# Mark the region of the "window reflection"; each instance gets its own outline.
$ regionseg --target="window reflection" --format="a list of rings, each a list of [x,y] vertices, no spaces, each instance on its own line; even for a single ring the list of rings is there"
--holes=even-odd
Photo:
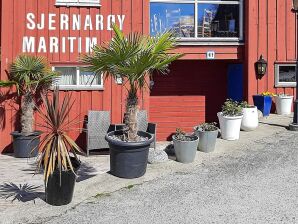
[[[198,4],[198,37],[239,37],[239,5],[214,4]]]
[[[194,20],[195,22],[194,11],[194,4],[187,4],[165,3],[151,3],[151,18],[150,25],[151,35],[155,36],[159,33],[162,33],[168,30],[173,32],[177,37],[195,37]]]

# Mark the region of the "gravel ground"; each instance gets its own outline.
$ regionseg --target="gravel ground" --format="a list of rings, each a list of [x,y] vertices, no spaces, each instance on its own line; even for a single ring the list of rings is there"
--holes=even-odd
[[[131,186],[110,194],[101,194],[94,198],[82,203],[61,215],[50,220],[36,220],[36,223],[46,223],[50,224],[59,223],[67,224],[78,223],[122,223],[136,224],[157,223],[250,223],[298,223],[298,134],[291,132],[282,132],[271,137],[253,142],[249,147],[244,147],[239,155],[231,154],[219,155],[207,164],[202,163],[186,171],[176,172],[163,178],[139,185]]]

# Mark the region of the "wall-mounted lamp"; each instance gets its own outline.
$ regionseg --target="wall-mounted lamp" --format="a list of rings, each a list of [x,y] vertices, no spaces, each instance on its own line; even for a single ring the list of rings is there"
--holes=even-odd
[[[259,60],[255,63],[256,74],[258,79],[262,79],[262,77],[266,74],[267,70],[267,66],[268,64],[266,60],[264,60],[262,55],[261,55]]]

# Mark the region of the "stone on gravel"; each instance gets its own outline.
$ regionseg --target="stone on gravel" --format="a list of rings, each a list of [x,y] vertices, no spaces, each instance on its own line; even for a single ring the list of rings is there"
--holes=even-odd
[[[166,152],[162,150],[158,150],[150,148],[149,151],[148,159],[148,163],[153,164],[167,162],[168,160],[168,156]]]

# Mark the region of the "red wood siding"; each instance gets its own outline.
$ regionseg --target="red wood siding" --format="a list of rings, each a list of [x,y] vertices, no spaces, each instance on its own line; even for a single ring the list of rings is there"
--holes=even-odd
[[[250,103],[252,103],[252,95],[268,90],[275,93],[281,93],[294,94],[294,88],[274,88],[274,64],[277,62],[294,62],[297,56],[295,39],[297,40],[296,22],[295,15],[291,12],[292,4],[292,0],[250,0],[245,2],[246,6],[245,14],[246,26],[245,38],[246,42],[245,49],[245,71],[246,95]],[[268,73],[260,80],[256,80],[254,64],[259,58],[261,53],[268,62]]]
[[[170,73],[164,76],[156,74],[154,77],[154,86],[151,92],[150,101],[150,121],[157,123],[157,140],[165,140],[178,128],[183,128],[188,132],[192,131],[193,127],[205,121],[213,122],[217,122],[217,112],[220,111],[222,103],[224,102],[227,96],[227,78],[228,64],[234,61],[221,60],[215,61],[204,61],[188,60],[186,61],[177,61],[170,66]]]
[[[71,36],[83,38],[97,36],[99,44],[109,41],[112,36],[112,32],[105,29],[104,31],[86,30],[59,30],[59,26],[54,30],[28,30],[26,27],[26,13],[31,12],[38,16],[44,12],[48,23],[48,13],[54,13],[58,15],[63,14],[68,14],[71,21],[72,19],[71,14],[79,14],[80,16],[101,14],[106,19],[109,14],[125,15],[124,28],[125,34],[134,31],[148,34],[149,30],[148,22],[149,20],[149,0],[101,0],[102,8],[86,7],[55,7],[55,0],[23,0],[21,5],[18,0],[10,0],[8,1],[2,1],[2,5],[1,15],[3,19],[1,25],[2,30],[1,35],[1,42],[6,46],[2,48],[1,61],[1,68],[0,79],[7,79],[5,71],[16,56],[22,52],[22,40],[23,36],[45,37],[46,41],[52,36],[61,38]],[[112,122],[121,123],[125,105],[125,101],[126,89],[115,84],[114,80],[109,79],[104,82],[104,91],[71,91],[75,103],[74,108],[69,115],[69,121],[79,115],[82,121],[87,114],[88,110],[107,110],[111,111]],[[6,151],[11,149],[11,143],[10,132],[18,128],[18,123],[15,122],[15,117],[18,106],[6,97],[6,89],[1,89],[0,106],[1,121],[0,144],[0,151]],[[64,54],[60,46],[59,53],[39,53],[47,58],[52,65],[76,64],[81,54],[75,51],[71,54],[69,42],[66,46],[66,50]],[[85,136],[79,131],[72,131],[71,136],[78,140],[81,146],[85,149]],[[143,109],[148,109],[149,103],[149,93],[147,92],[140,97],[140,104]],[[74,48],[77,49],[78,45],[75,41]],[[82,123],[76,127],[82,129]]]

